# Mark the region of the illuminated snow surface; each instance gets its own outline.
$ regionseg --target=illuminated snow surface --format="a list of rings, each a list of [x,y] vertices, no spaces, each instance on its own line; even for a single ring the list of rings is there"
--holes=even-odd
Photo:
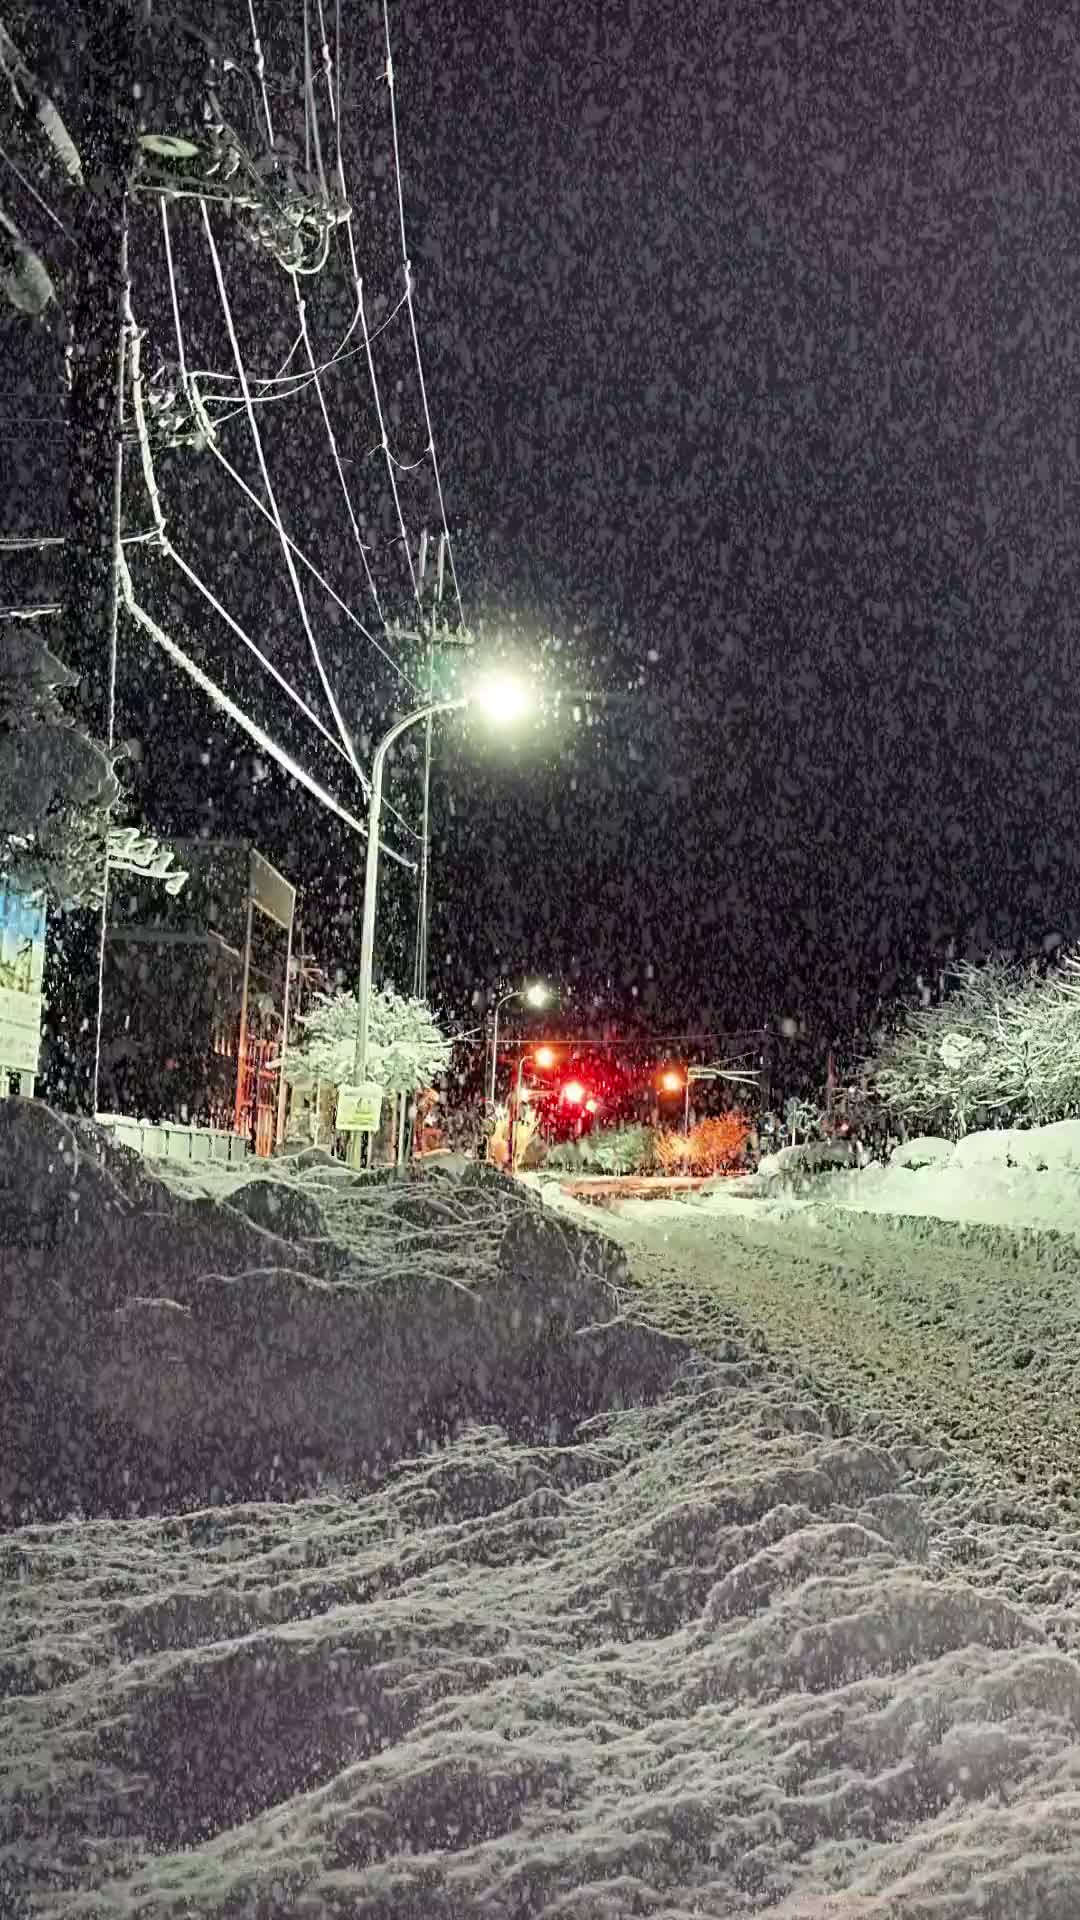
[[[3,1538],[0,1912],[8,1916],[365,1916],[365,1920],[610,1920],[763,1914],[791,1920],[1075,1920],[1080,1902],[1080,1521],[1062,1497],[1018,1491],[963,1451],[935,1448],[879,1410],[850,1423],[812,1385],[774,1366],[752,1335],[710,1363],[688,1355],[655,1404],[604,1413],[557,1447],[476,1425],[369,1488],[130,1520],[85,1520],[15,1529]]]

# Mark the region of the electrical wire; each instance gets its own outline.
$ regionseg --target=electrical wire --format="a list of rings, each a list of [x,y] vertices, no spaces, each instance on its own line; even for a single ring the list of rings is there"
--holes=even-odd
[[[291,777],[303,786],[331,812],[362,837],[368,836],[365,824],[351,813],[269,734],[229,697],[165,631],[136,599],[126,559],[121,565],[121,585],[128,614],[208,697],[213,704],[244,731]],[[411,871],[416,871],[416,863],[381,840],[380,849],[389,859]]]
[[[414,692],[422,691],[395,659],[367,629],[321,571],[292,538],[286,532],[286,538],[294,555],[347,617],[371,643],[402,681]],[[218,446],[209,429],[208,449],[234,483],[257,510],[273,525],[273,518],[268,508]],[[193,400],[201,403],[197,382],[192,378],[191,389]]]
[[[356,304],[353,327],[359,323],[383,453],[396,516],[408,567],[413,597],[418,608],[422,608],[420,587],[412,555],[411,544],[404,520],[372,350],[373,335],[368,325],[362,275],[360,271],[353,226],[353,214],[345,177],[341,139],[340,102],[340,39],[335,48],[337,55],[336,86],[331,85],[328,51],[324,67],[335,130],[335,164],[342,203],[349,209],[345,221],[346,235]],[[336,17],[340,32],[340,5]]]
[[[170,284],[178,363],[181,379],[198,418],[203,400],[197,378],[188,368],[185,337],[181,315],[167,204],[163,200],[161,207],[166,263]],[[414,691],[419,691],[411,678],[334,589],[328,579],[285,531],[284,538],[290,550],[395,672]],[[214,427],[203,411],[204,429],[209,450],[238,487],[264,517],[277,527],[274,515],[223,453],[216,441]],[[362,769],[358,769],[365,784],[367,778]],[[317,720],[321,731],[327,731]]]
[[[312,371],[258,377],[253,384],[263,389],[279,385],[286,390],[280,393],[252,392],[253,405],[261,405],[292,398],[314,384],[316,379],[364,352],[364,347],[360,346],[338,351]],[[230,407],[229,413],[215,416],[215,424],[220,425],[245,412],[243,401],[234,387],[229,393],[204,394],[205,403]],[[404,294],[369,336],[373,344],[391,324],[406,303]],[[192,370],[192,377],[201,381],[209,379],[220,382],[232,382],[236,376],[209,369]],[[290,350],[289,360],[303,341],[302,332]]]
[[[389,0],[383,0],[383,17],[386,54],[386,78],[390,103],[391,126],[405,294],[430,455],[446,548],[461,625],[466,623],[446,512],[444,494],[435,443],[414,306],[411,264],[408,252],[393,65],[389,18]]]
[[[141,372],[141,334],[128,301],[128,322],[131,333],[130,363],[134,413],[144,480],[161,549],[203,597],[274,681],[342,758],[350,759],[339,742],[299,692],[223,605],[210,587],[176,549],[169,537],[147,430]]]
[[[25,175],[4,148],[0,145],[0,157],[9,168],[28,194],[35,200],[46,215],[69,240],[73,238],[68,229],[39,191]]]
[[[137,354],[132,365],[140,376],[135,408],[140,435],[144,475],[162,548],[330,744],[351,765],[366,795],[370,790],[370,780],[354,755],[349,755],[288,680],[279,671],[221,603],[205,581],[191,568],[170,542],[160,500],[142,402],[140,369]],[[268,507],[222,452],[203,406],[197,379],[189,371],[167,204],[162,200],[161,211],[166,264],[170,287],[180,377],[194,412],[204,430],[208,449],[240,490],[270,523],[282,531]],[[389,653],[368,630],[316,566],[285,531],[284,537],[290,549],[335,602],[414,692],[414,683]],[[385,806],[409,835],[417,837],[415,829],[389,800]]]
[[[244,730],[271,758],[349,826],[366,838],[367,828],[246,712],[175,642],[137,601],[128,563],[121,549],[117,557],[118,574],[125,603],[132,618],[154,639],[156,644],[205,692],[215,706]],[[130,347],[131,389],[143,473],[164,550],[179,562],[168,541],[153,462],[146,421],[140,364],[141,334],[135,322],[128,291],[125,304]],[[381,840],[380,847],[392,861],[414,872],[417,864]],[[182,569],[200,584],[189,568]]]
[[[256,416],[251,402],[245,369],[208,208],[204,200],[201,205],[203,223],[222,309],[248,414],[250,428],[269,506],[272,512],[297,606],[324,693],[345,747],[360,777],[364,778],[351,735],[342,715],[308,616],[306,604],[281,517],[267,463]]]

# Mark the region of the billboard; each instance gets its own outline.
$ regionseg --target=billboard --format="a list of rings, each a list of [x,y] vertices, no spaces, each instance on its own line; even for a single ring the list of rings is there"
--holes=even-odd
[[[7,889],[0,881],[0,1070],[36,1075],[39,1066],[45,950],[46,914],[44,896],[21,894]]]

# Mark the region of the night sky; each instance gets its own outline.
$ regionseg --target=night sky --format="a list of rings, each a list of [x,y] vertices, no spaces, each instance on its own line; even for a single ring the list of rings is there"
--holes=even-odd
[[[842,1034],[949,949],[1032,948],[1078,929],[1076,565],[1080,123],[1075,10],[1064,5],[923,6],[548,4],[469,4],[392,9],[407,214],[428,386],[465,609],[486,658],[499,647],[565,691],[558,717],[510,751],[444,724],[434,790],[433,996],[460,1014],[477,990],[536,971],[569,981],[615,1013],[730,1028],[791,1015]],[[132,791],[160,827],[250,833],[305,886],[307,942],[331,965],[352,963],[361,845],[253,755],[129,635],[122,729],[141,743]],[[163,457],[172,528],[312,701],[319,697],[277,548],[203,455]],[[345,149],[368,291],[388,314],[401,293],[379,11],[345,4]],[[357,608],[364,592],[317,407],[265,408],[268,448],[285,515]],[[389,612],[409,614],[362,360],[332,373],[334,415]],[[290,745],[310,740],[159,558],[145,557],[138,578],[146,599]],[[221,244],[251,367],[272,372],[292,341],[289,284],[226,230]],[[321,601],[312,601],[345,701],[367,740],[397,713],[407,690]],[[195,211],[176,219],[185,310],[205,365],[230,364]],[[407,328],[400,314],[376,346],[402,464],[423,453],[423,424]],[[134,290],[149,356],[173,353],[156,207],[133,225]],[[150,124],[175,128],[200,97],[185,89],[192,42],[165,30],[147,94]],[[276,110],[300,133],[294,64],[301,5],[263,8]],[[353,308],[343,255],[336,253],[310,301],[320,347],[334,346]],[[385,963],[407,978],[408,891],[390,877]],[[21,453],[17,511],[33,516],[49,495],[42,446]],[[428,475],[401,476],[409,525],[436,524]],[[217,26],[245,58],[244,9],[221,8]],[[241,418],[227,449],[251,480],[257,476]],[[401,766],[393,797],[415,807],[415,768]],[[336,780],[334,759],[315,742],[307,762]],[[130,487],[129,524],[146,508]]]

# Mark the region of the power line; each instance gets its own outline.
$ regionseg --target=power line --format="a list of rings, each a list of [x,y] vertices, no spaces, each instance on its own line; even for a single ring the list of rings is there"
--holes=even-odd
[[[249,391],[246,374],[207,204],[204,199],[200,204],[204,229],[211,257],[221,305],[248,414],[250,429],[269,505],[273,515],[291,585],[319,678],[343,743],[358,772],[362,775],[351,734],[345,723],[309,620],[306,604],[282,521]]]
[[[169,281],[180,377],[197,419],[203,426],[209,450],[256,509],[282,534],[289,548],[401,677],[407,679],[397,664],[341,598],[321,572],[290,537],[275,516],[219,448],[213,427],[205,413],[197,380],[189,371],[167,203],[162,199],[161,214],[166,264]],[[142,449],[144,477],[164,551],[277,682],[322,735],[354,769],[366,794],[370,783],[354,752],[350,754],[226,609],[210,587],[180,555],[169,540],[146,429],[140,388],[136,411]],[[413,837],[416,831],[389,801],[386,808]]]
[[[198,378],[188,369],[185,338],[180,308],[167,204],[162,200],[161,210],[167,269],[169,277],[180,376],[197,417],[202,420],[209,450],[240,489],[262,515],[277,528],[273,514],[219,448],[213,424],[206,415]],[[319,583],[348,618],[411,689],[415,684],[390,653],[381,644],[332,586],[328,579],[286,531],[284,537],[290,550]],[[361,769],[361,779],[367,780]]]
[[[341,199],[348,210],[345,222],[347,242],[356,304],[353,325],[359,324],[379,432],[379,444],[383,451],[393,503],[408,567],[414,602],[420,607],[421,597],[407,529],[404,520],[372,350],[374,336],[368,326],[362,275],[360,271],[353,226],[353,214],[345,177],[341,139],[340,112],[340,43],[338,39],[337,46],[336,88],[330,91],[330,107],[334,118],[336,149],[336,168]],[[340,8],[338,8],[337,23],[340,30]]]
[[[383,17],[386,52],[386,75],[390,104],[391,124],[400,236],[406,300],[428,443],[446,548],[461,624],[466,623],[446,513],[444,496],[433,431],[414,305],[412,274],[407,242],[390,28],[388,0],[383,0]]]
[[[134,410],[143,474],[161,550],[167,555],[265,670],[336,751],[348,760],[342,746],[299,692],[223,605],[210,587],[175,548],[168,533],[147,431],[141,376],[141,336],[129,302],[128,321],[132,336],[131,357],[131,374]]]
[[[162,628],[137,600],[127,563],[123,561],[121,567],[121,584],[126,608],[131,617],[154,641],[207,695],[213,703],[253,739],[282,769],[306,788],[325,807],[361,836],[366,838],[366,825],[352,814],[270,735],[229,697]],[[415,871],[416,863],[381,841],[381,849],[387,857],[411,871]]]

